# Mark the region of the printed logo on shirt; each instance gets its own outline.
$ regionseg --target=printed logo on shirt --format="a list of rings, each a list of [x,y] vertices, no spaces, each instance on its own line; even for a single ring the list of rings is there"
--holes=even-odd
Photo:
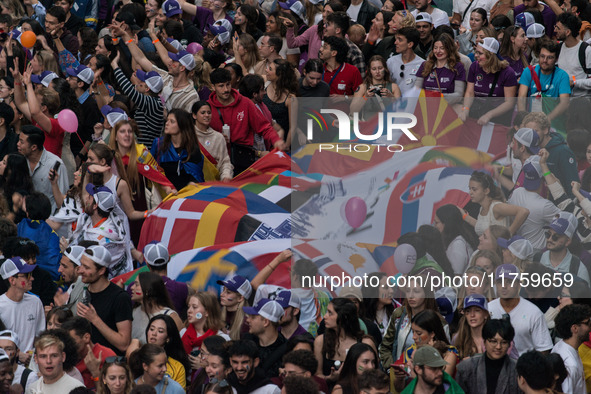
[[[476,77],[477,81],[482,81],[483,77],[483,76],[482,74],[478,74]]]
[[[244,116],[244,111],[242,111],[237,114],[237,119],[238,121],[242,121],[243,120],[245,115]]]
[[[36,319],[34,315],[33,314],[29,314],[27,318],[27,321],[35,321]]]
[[[442,77],[441,79],[440,77],[440,82],[443,83],[445,83],[450,82],[450,78],[446,77]]]

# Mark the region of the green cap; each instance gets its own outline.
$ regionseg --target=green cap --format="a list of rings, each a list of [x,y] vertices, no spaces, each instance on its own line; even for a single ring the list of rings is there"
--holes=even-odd
[[[445,362],[439,352],[434,347],[426,345],[428,346],[423,346],[415,350],[413,357],[413,364],[417,366],[441,367],[445,366],[449,363]]]

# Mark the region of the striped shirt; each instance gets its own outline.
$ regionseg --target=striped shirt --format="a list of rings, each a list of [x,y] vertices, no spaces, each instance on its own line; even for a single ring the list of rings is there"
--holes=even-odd
[[[166,71],[161,69],[154,65],[152,70],[158,72],[162,77],[164,86],[161,95],[165,103],[167,111],[169,111],[174,108],[179,108],[191,113],[192,106],[199,98],[198,94],[192,82],[190,80],[188,85],[181,89],[174,90],[173,85],[173,77]]]
[[[122,92],[128,96],[135,103],[136,107],[134,118],[140,131],[140,135],[138,138],[138,142],[147,146],[149,149],[156,138],[160,137],[164,126],[164,110],[162,100],[157,95],[156,97],[137,92],[135,88],[124,74],[120,68],[116,68],[114,72],[116,80],[121,88]]]

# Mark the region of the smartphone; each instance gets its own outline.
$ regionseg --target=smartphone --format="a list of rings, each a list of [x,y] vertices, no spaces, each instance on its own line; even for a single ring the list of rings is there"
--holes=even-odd
[[[189,354],[194,357],[198,357],[200,354],[200,350],[194,350]]]
[[[55,177],[55,174],[57,174],[57,172],[61,164],[59,161],[56,161],[52,169],[53,169],[54,173],[52,177],[50,174],[50,178],[52,181]]]

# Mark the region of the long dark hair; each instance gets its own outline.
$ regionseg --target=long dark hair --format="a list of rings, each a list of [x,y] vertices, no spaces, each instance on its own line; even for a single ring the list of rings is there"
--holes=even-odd
[[[167,340],[164,347],[167,356],[180,362],[184,366],[186,371],[190,371],[191,367],[186,353],[184,349],[178,329],[173,319],[169,315],[160,314],[151,318],[146,328],[146,340],[147,340],[149,329],[153,322],[160,320],[165,322],[167,333]]]
[[[60,101],[60,105],[57,112],[59,112],[64,109],[71,109],[80,118],[81,114],[80,109],[80,104],[76,97],[75,92],[71,88],[69,84],[66,79],[62,78],[55,78],[50,85],[59,95]]]
[[[411,322],[427,332],[435,334],[434,340],[443,342],[450,346],[449,341],[445,332],[441,318],[441,316],[436,312],[432,310],[426,309],[419,313],[413,317]]]
[[[376,321],[377,317],[377,306],[379,301],[381,288],[377,287],[369,286],[363,289],[363,300],[361,304],[361,310],[363,316],[371,321]],[[368,278],[378,277],[380,281],[388,275],[383,272],[376,272],[368,274]],[[384,306],[388,319],[389,319],[395,309],[392,303]]]
[[[340,339],[340,334],[343,333],[347,336],[360,341],[363,335],[359,323],[356,306],[352,301],[346,298],[336,298],[331,301],[337,315],[337,329],[327,328],[324,334],[324,338],[322,350],[322,354],[327,356],[327,358],[332,359],[335,355]]]
[[[187,158],[185,162],[189,160],[194,151],[198,150],[199,148],[196,134],[194,130],[194,121],[191,113],[178,108],[174,108],[169,111],[168,116],[174,115],[181,135],[181,145],[187,152]],[[171,136],[165,133],[159,147],[159,153],[164,153],[168,150],[171,143]]]
[[[246,17],[246,26],[245,33],[255,36],[258,30],[257,26],[258,14],[256,8],[248,4],[241,4],[238,8],[242,14]],[[234,31],[242,31],[239,27],[234,24]]]
[[[155,357],[165,352],[165,350],[159,346],[152,344],[145,344],[140,348],[132,353],[129,359],[129,365],[135,380],[144,374],[143,364],[149,365],[154,361]]]
[[[450,204],[446,204],[436,210],[436,215],[445,227],[445,228],[442,234],[443,242],[446,249],[450,244],[458,235],[461,235],[470,246],[474,249],[476,249],[479,243],[478,237],[471,226],[463,220],[461,212],[457,206]]]
[[[101,78],[103,81],[109,83],[110,85],[114,85],[114,81],[113,72],[111,65],[111,60],[107,56],[100,54],[93,55],[96,59],[96,70],[102,69]]]
[[[357,364],[358,360],[363,353],[370,351],[374,355],[376,366],[377,367],[379,360],[375,350],[369,345],[365,343],[355,343],[349,350],[346,357],[339,375],[338,384],[343,388],[343,392],[359,393],[358,380],[360,374],[357,370]]]
[[[3,183],[4,195],[12,202],[12,195],[17,191],[21,191],[31,193],[34,189],[33,183],[29,171],[29,166],[25,157],[18,153],[12,153],[7,155],[7,162],[4,174],[2,177],[4,181]]]
[[[276,59],[272,62],[275,64],[276,68],[277,81],[275,82],[276,90],[275,88],[276,101],[280,98],[283,93],[290,94],[296,94],[298,87],[298,83],[293,65],[285,59]]]
[[[450,262],[447,256],[442,234],[434,226],[428,225],[423,225],[418,229],[418,233],[424,241],[426,252],[431,255],[447,275],[453,276],[454,272]]]
[[[156,307],[167,307],[174,310],[174,307],[167,289],[161,276],[153,272],[141,272],[138,276],[138,278],[143,295],[142,303],[146,312]]]
[[[501,189],[495,182],[493,178],[488,174],[484,172],[478,171],[474,171],[470,177],[470,181],[474,181],[479,183],[484,189],[489,189],[489,193],[488,196],[494,201],[499,201],[504,202],[505,200],[504,195]]]
[[[80,36],[82,43],[79,50],[80,54],[79,58],[82,63],[89,58],[95,53],[95,49],[98,43],[98,36],[95,30],[87,26],[81,28],[78,32]]]

